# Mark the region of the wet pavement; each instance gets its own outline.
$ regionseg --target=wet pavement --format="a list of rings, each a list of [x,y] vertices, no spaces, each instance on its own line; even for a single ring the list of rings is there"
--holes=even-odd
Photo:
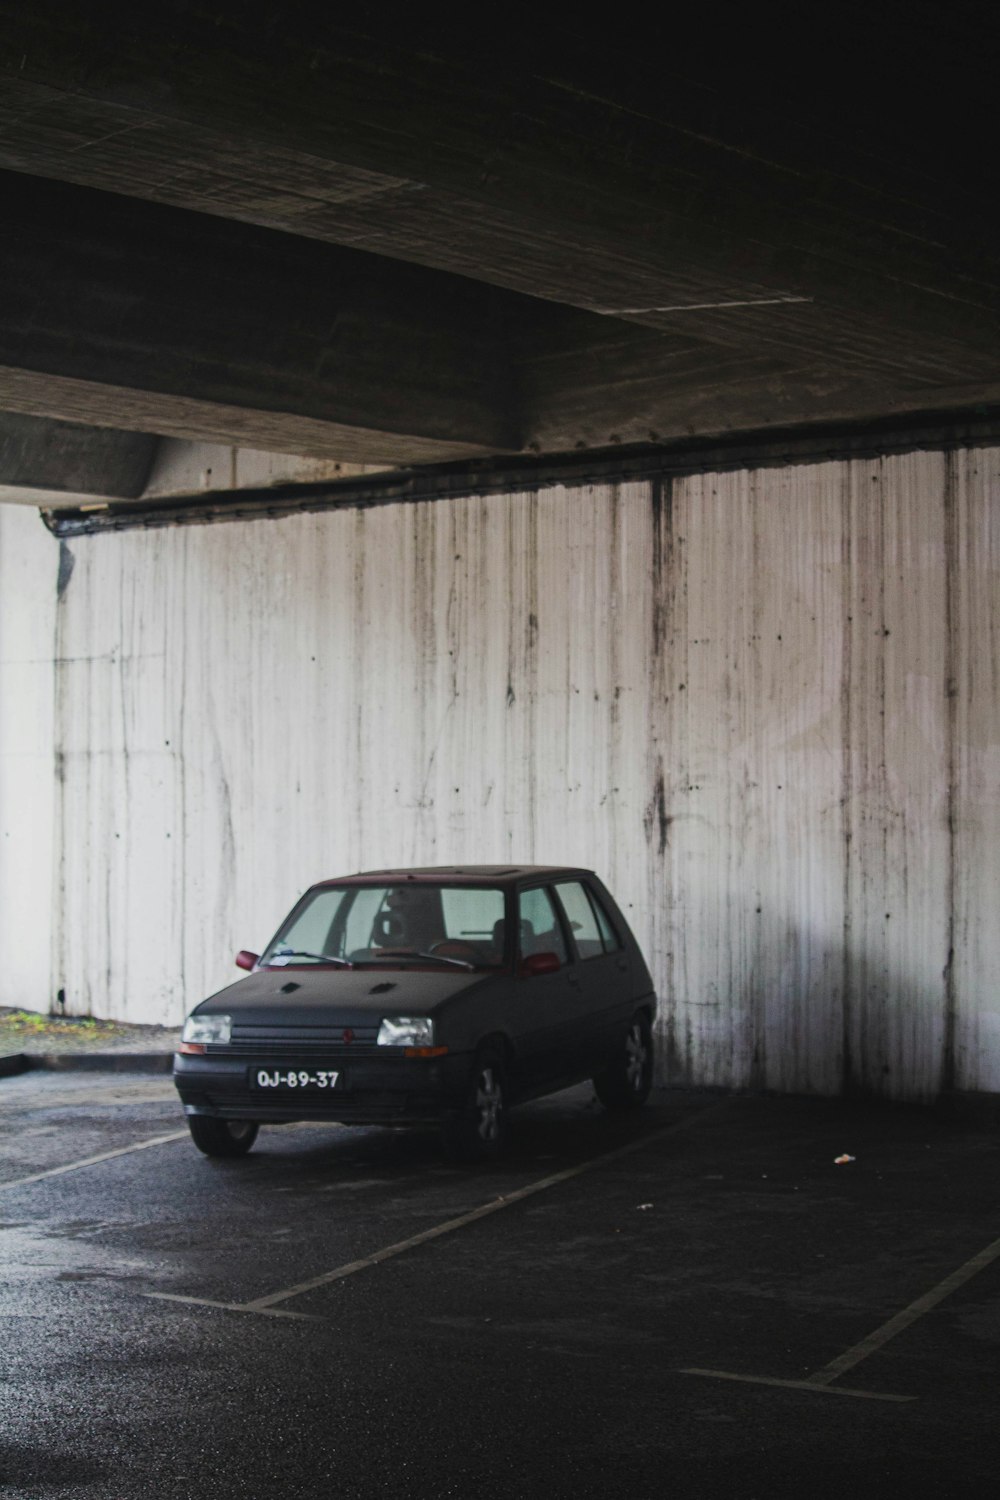
[[[809,1495],[978,1495],[995,1484],[997,1363],[1000,1352],[1000,1145],[994,1132],[915,1110],[693,1093],[661,1093],[639,1118],[607,1117],[583,1087],[515,1112],[511,1154],[490,1170],[455,1168],[442,1157],[435,1134],[311,1125],[264,1129],[250,1157],[210,1162],[192,1148],[169,1080],[145,1076],[31,1072],[0,1081],[0,1486],[11,1499],[270,1496],[403,1497],[765,1497],[808,1489]]]

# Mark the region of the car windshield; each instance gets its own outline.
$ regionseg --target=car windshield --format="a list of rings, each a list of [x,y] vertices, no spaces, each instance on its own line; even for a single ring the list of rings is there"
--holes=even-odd
[[[417,964],[469,970],[501,967],[506,954],[504,892],[500,888],[414,881],[395,884],[321,887],[308,892],[286,921],[260,961],[266,966],[383,965]]]

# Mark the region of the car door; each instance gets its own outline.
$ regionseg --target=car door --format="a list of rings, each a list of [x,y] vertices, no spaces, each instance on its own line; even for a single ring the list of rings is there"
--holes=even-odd
[[[521,1030],[521,1079],[526,1091],[543,1091],[580,1075],[581,1055],[579,1032],[582,993],[574,978],[563,922],[549,890],[543,884],[518,890],[518,1005]],[[530,974],[531,960],[543,954],[556,955],[559,967],[551,972]]]
[[[570,979],[579,992],[578,1039],[582,1072],[599,1072],[619,1046],[624,1026],[631,1015],[633,1002],[630,963],[621,939],[590,885],[581,879],[566,879],[555,883],[554,891],[571,939]]]

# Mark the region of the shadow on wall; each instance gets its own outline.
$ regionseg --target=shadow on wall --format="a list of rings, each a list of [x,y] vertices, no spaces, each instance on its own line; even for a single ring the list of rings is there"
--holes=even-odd
[[[873,939],[861,943],[823,927],[780,922],[751,907],[748,913],[734,913],[731,905],[703,902],[697,916],[689,916],[674,948],[654,973],[658,996],[658,1083],[671,1086],[703,1086],[826,1095],[851,1094],[928,1103],[953,1086],[948,991],[944,958],[930,974]]]

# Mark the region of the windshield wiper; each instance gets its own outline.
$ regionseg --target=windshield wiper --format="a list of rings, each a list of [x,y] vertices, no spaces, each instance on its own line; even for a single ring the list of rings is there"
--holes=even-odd
[[[457,966],[470,971],[474,971],[476,965],[469,961],[452,956],[448,956],[435,953],[421,951],[416,955],[420,958]]]
[[[407,952],[388,952],[354,960],[353,967],[390,967],[401,963],[429,961],[456,966],[468,971],[475,971],[476,965],[466,960],[434,953],[411,950]]]
[[[342,957],[303,950],[281,950],[273,955],[268,963],[276,963],[296,958],[307,958],[344,967],[352,967],[350,961]]]

